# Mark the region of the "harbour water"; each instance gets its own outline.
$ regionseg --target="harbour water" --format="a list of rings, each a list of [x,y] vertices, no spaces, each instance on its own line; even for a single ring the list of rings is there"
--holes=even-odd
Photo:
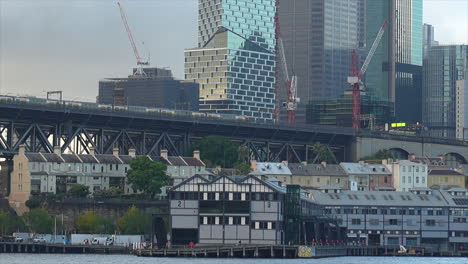
[[[130,255],[101,255],[45,254],[0,254],[0,264],[70,264],[92,263],[101,264],[176,264],[238,264],[240,261],[243,264],[282,264],[286,263],[297,264],[370,264],[378,263],[379,264],[405,264],[409,263],[414,264],[468,264],[468,258],[439,258],[417,257],[345,257],[317,259],[214,259],[192,258],[188,259],[182,258],[143,258]]]

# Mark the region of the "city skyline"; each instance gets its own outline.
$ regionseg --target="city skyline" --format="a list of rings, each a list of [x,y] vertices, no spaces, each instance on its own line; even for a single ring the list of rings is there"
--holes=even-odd
[[[65,98],[70,99],[94,101],[97,94],[98,80],[107,77],[122,77],[130,74],[135,62],[118,10],[116,2],[92,1],[60,1],[56,0],[28,1],[16,1],[0,0],[0,93],[28,94],[36,96],[44,96],[47,90],[63,90]],[[141,53],[146,58],[149,50],[153,66],[167,66],[172,69],[177,78],[183,79],[183,65],[184,49],[197,46],[197,12],[198,6],[196,0],[150,1],[123,1],[131,27],[134,32]],[[424,0],[424,15],[423,22],[435,26],[435,39],[441,44],[457,44],[468,43],[468,25],[468,2],[451,0]],[[177,10],[177,17],[166,10]],[[450,13],[450,16],[440,16],[441,12]],[[82,20],[82,14],[86,14],[86,19]],[[172,26],[169,28],[160,24]],[[24,15],[29,18],[23,20]],[[453,28],[453,24],[460,25]]]

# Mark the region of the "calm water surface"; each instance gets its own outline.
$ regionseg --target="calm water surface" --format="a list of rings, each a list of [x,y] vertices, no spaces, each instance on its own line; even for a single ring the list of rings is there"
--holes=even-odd
[[[274,259],[197,259],[171,258],[144,258],[127,255],[74,255],[70,254],[64,255],[40,254],[0,254],[0,263],[3,264],[66,264],[80,264],[84,263],[101,264],[166,264],[215,264],[219,263],[224,264],[281,264],[285,263],[300,264],[375,264],[464,264],[468,264],[468,258],[448,258],[394,257],[347,257],[320,259],[294,259],[290,260]]]

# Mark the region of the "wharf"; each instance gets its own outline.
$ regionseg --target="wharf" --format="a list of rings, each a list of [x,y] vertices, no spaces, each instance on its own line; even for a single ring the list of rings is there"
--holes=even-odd
[[[299,246],[277,245],[246,245],[244,246],[240,246],[206,247],[181,248],[161,249],[140,249],[133,252],[135,255],[145,257],[186,257],[219,258],[299,258],[297,257],[314,258],[329,257],[346,256],[348,248],[340,246],[327,246],[317,247]]]
[[[4,242],[0,242],[0,253],[43,253],[66,254],[127,254],[131,253],[131,249],[126,247],[116,246],[90,245],[70,245],[60,244],[38,243],[26,243]]]
[[[210,246],[196,246],[192,248],[187,248],[155,249],[138,249],[133,251],[133,254],[143,257],[171,257],[214,258],[318,258],[348,256],[449,256],[453,257],[460,256],[468,256],[467,252],[438,252],[427,249],[423,247],[408,247],[408,253],[399,253],[400,246],[360,246],[338,245],[308,246],[269,245],[246,245],[244,246],[224,246],[220,247]]]

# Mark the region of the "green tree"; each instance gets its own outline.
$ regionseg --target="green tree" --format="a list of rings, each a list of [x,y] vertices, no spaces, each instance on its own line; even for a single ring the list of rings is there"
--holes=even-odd
[[[249,164],[245,163],[237,163],[234,167],[235,170],[237,175],[247,175],[251,172],[251,168]]]
[[[199,141],[193,145],[192,150],[199,150],[202,159],[208,167],[220,166],[224,168],[232,168],[238,162],[241,157],[239,157],[242,153],[239,152],[239,146],[233,143],[228,139],[224,137],[214,136],[209,136]]]
[[[152,198],[157,194],[161,192],[161,187],[167,185],[170,180],[170,178],[166,173],[167,166],[161,162],[156,162],[151,160],[147,156],[143,157],[138,157],[131,160],[130,165],[130,169],[127,174],[128,183],[132,184],[132,186],[135,190],[142,191],[148,195]]]
[[[107,189],[96,191],[93,193],[93,197],[98,198],[120,198],[123,193],[122,189],[119,187],[109,187],[111,188]]]
[[[54,221],[53,217],[49,215],[47,211],[43,209],[34,209],[22,215],[22,218],[28,229],[32,232],[44,234],[52,233],[54,226]]]
[[[7,213],[2,210],[0,210],[0,235],[4,235],[9,233],[10,225],[10,217]]]
[[[386,149],[384,149],[377,151],[377,152],[370,156],[366,156],[361,158],[360,160],[380,160],[391,159],[395,158],[392,152],[391,151]]]
[[[118,220],[118,226],[120,230],[121,230],[123,234],[144,234],[147,232],[150,221],[150,217],[144,212],[133,205],[133,206],[129,208],[125,214]]]
[[[318,142],[313,145],[312,145],[311,149],[312,153],[316,156],[314,158],[316,162],[321,162],[334,163],[335,161],[334,155],[333,154],[326,145],[325,145]]]
[[[25,202],[25,204],[29,209],[33,209],[38,208],[41,206],[41,200],[37,199],[33,199],[35,198],[31,199],[30,199]]]
[[[79,216],[76,223],[76,228],[82,233],[106,234],[114,233],[115,227],[113,223],[110,219],[106,218],[100,216],[95,214],[94,211],[87,211]]]
[[[84,198],[88,196],[90,192],[89,191],[89,186],[88,186],[81,184],[74,184],[70,189],[68,193],[70,197],[79,198]]]

